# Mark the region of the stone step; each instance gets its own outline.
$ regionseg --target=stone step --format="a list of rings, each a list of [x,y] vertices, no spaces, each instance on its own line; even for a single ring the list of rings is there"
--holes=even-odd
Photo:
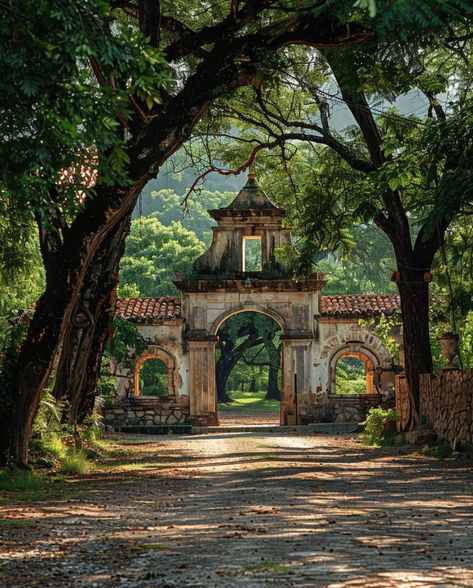
[[[192,434],[219,433],[259,433],[263,434],[268,433],[295,432],[308,432],[308,425],[287,425],[283,426],[279,425],[231,425],[209,426],[192,426]]]
[[[106,421],[104,424],[115,432],[147,435],[186,434],[190,434],[192,429],[191,425],[182,425],[178,424],[170,425],[151,425],[147,426],[143,425],[138,425],[134,426],[130,425],[119,425],[115,423]]]
[[[354,433],[360,431],[362,427],[359,423],[355,422],[335,422],[331,423],[312,423],[308,425],[309,432],[320,433],[332,434],[345,433]]]

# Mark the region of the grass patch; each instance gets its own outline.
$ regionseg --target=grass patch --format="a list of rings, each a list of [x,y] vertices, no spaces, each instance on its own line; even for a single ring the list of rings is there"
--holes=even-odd
[[[280,402],[276,400],[265,400],[266,391],[258,391],[254,392],[244,391],[237,391],[231,391],[227,393],[232,399],[232,403],[219,403],[219,410],[224,411],[244,411],[267,412],[273,412],[278,413],[280,409]]]
[[[14,491],[25,490],[43,490],[46,484],[44,477],[28,470],[23,470],[15,468],[8,468],[0,473],[0,490]]]
[[[249,571],[268,571],[274,574],[288,574],[293,573],[287,565],[286,565],[271,559],[263,560],[259,562],[250,563],[245,566],[245,569]]]
[[[61,464],[60,473],[65,474],[70,474],[75,475],[85,473],[91,469],[91,465],[83,451],[69,450],[66,455],[61,458]]]

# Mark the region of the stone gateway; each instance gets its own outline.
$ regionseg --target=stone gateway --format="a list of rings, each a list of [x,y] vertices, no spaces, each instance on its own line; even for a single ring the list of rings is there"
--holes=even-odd
[[[277,259],[276,248],[291,246],[290,230],[283,227],[284,211],[273,204],[250,173],[247,183],[228,207],[209,211],[210,216],[217,221],[209,249],[195,261],[192,275],[178,277],[175,283],[182,293],[182,298],[123,298],[118,300],[116,312],[117,316],[134,321],[149,345],[142,356],[135,357],[131,348],[129,367],[116,366],[117,396],[113,405],[105,408],[105,422],[121,428],[190,425],[217,425],[219,421],[217,407],[215,359],[219,328],[226,319],[238,313],[251,311],[265,314],[277,322],[282,332],[282,361],[280,419],[282,426],[318,422],[361,421],[370,406],[376,406],[392,393],[395,369],[389,352],[373,334],[359,324],[359,319],[393,313],[399,306],[399,297],[395,295],[323,295],[323,273],[296,282]],[[336,394],[336,365],[339,360],[348,357],[356,358],[364,363],[366,374],[366,389],[364,394]],[[151,361],[160,363],[166,388],[157,395],[150,395],[146,390],[154,390],[153,383],[140,384],[140,371]]]

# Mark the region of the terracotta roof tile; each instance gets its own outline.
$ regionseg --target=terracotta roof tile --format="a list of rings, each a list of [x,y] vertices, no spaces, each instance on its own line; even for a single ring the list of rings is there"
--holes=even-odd
[[[133,319],[137,322],[152,322],[167,319],[172,319],[181,318],[181,299],[172,297],[158,297],[154,298],[148,297],[126,297],[117,300],[115,316],[129,319]]]
[[[347,317],[367,317],[382,314],[390,315],[400,308],[400,300],[399,295],[391,294],[369,294],[367,295],[322,295],[320,299],[320,312],[322,316]]]

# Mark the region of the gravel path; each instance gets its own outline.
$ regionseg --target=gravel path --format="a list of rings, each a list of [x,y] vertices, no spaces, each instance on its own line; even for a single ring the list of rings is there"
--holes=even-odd
[[[0,585],[10,588],[29,586],[171,587],[300,587],[473,586],[473,511],[471,463],[454,459],[439,461],[408,450],[373,450],[364,448],[351,438],[314,435],[241,435],[226,433],[192,437],[119,438],[130,453],[119,462],[113,459],[99,471],[78,480],[79,487],[70,499],[32,503],[0,504],[0,519],[26,519],[30,525],[0,528]]]
[[[259,425],[279,425],[280,421],[279,412],[275,411],[265,411],[257,412],[249,410],[245,411],[226,409],[220,409],[219,414],[220,426],[236,426]]]

